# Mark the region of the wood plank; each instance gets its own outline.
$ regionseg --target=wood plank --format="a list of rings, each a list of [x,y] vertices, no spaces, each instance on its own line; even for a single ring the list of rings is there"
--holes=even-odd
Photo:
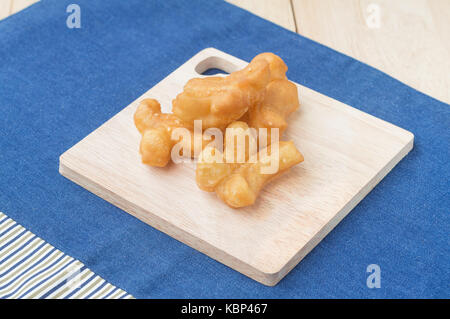
[[[450,25],[449,21],[450,13],[450,0],[435,0],[431,1],[421,0],[320,0],[293,0],[297,29],[299,33],[377,68],[412,87],[445,102],[450,103]],[[380,15],[380,24],[378,28],[373,24],[377,9]]]
[[[1,0],[0,3],[0,19],[4,19],[5,18],[11,14],[12,0]]]
[[[228,0],[226,1],[242,8],[251,12],[256,15],[275,23],[281,26],[294,32],[296,31],[293,12],[291,2],[290,0],[279,0],[275,1],[271,0]]]
[[[360,0],[320,0],[281,0],[277,1],[267,0],[227,0],[230,2],[293,31],[297,29],[299,33],[364,62],[394,77],[418,90],[450,104],[450,58],[450,25],[447,20],[450,15],[450,1],[444,0],[427,1],[423,0]],[[18,11],[40,0],[1,0],[0,5],[0,19]],[[370,9],[374,4],[380,6],[381,22],[380,28],[369,28],[366,21],[371,15]],[[292,4],[295,11],[295,18],[292,8]]]
[[[11,14],[18,12],[35,3],[39,1],[40,0],[12,0],[12,9]]]
[[[169,112],[172,99],[179,93],[188,79],[198,76],[204,70],[213,67],[232,72],[245,66],[246,62],[211,48],[202,51],[65,153],[60,158],[60,173],[66,177],[152,226],[242,273],[266,285],[274,285],[280,280],[348,214],[351,210],[413,147],[413,135],[409,132],[302,86],[298,85],[301,104],[300,110],[291,116],[283,140],[292,140],[305,157],[305,161],[265,187],[254,205],[240,209],[231,209],[213,194],[202,191],[196,186],[193,163],[173,164],[161,169],[142,164],[138,150],[141,137],[133,123],[133,115],[139,102],[144,98],[150,97],[158,99],[162,105],[163,112]]]

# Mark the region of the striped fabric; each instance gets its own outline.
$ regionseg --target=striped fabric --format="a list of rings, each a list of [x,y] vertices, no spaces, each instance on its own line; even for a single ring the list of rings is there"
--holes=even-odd
[[[124,291],[108,283],[91,271],[81,262],[63,253],[30,232],[4,214],[0,212],[0,299],[129,299],[134,298]]]

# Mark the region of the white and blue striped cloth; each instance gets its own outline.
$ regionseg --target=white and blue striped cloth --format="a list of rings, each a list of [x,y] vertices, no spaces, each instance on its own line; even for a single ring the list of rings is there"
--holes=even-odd
[[[87,268],[84,264],[58,250],[0,212],[0,299],[120,299],[128,299],[133,298],[130,294],[110,284]]]

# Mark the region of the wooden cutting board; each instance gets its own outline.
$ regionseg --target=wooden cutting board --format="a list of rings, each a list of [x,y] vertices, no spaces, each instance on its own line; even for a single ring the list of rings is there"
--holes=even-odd
[[[138,151],[140,136],[133,122],[133,115],[138,104],[144,98],[155,98],[161,101],[163,112],[170,112],[172,99],[180,92],[188,79],[198,76],[209,68],[218,68],[231,73],[242,68],[248,63],[211,47],[200,52],[143,95],[63,154],[60,158],[60,173],[64,176],[150,225],[167,234],[265,285],[275,285],[353,209],[361,200],[412,148],[414,137],[412,133],[302,86],[298,84],[301,107],[289,120],[289,126],[284,135],[283,140],[293,140],[305,158],[304,162],[296,166],[289,172],[265,187],[255,205],[237,210],[227,206],[212,193],[201,191],[195,184],[195,167],[194,163],[172,164],[165,168],[154,168],[142,164]]]

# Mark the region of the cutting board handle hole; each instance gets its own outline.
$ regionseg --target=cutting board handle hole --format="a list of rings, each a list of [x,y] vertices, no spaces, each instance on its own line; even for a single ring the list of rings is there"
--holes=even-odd
[[[220,74],[228,75],[229,73],[223,70],[216,68],[210,68],[205,71],[201,73],[202,75],[206,76],[210,76]]]
[[[224,59],[225,58],[215,56],[211,56],[204,59],[197,64],[194,69],[200,75],[208,75],[223,74],[227,74],[231,73],[240,69],[238,66],[231,62]]]

